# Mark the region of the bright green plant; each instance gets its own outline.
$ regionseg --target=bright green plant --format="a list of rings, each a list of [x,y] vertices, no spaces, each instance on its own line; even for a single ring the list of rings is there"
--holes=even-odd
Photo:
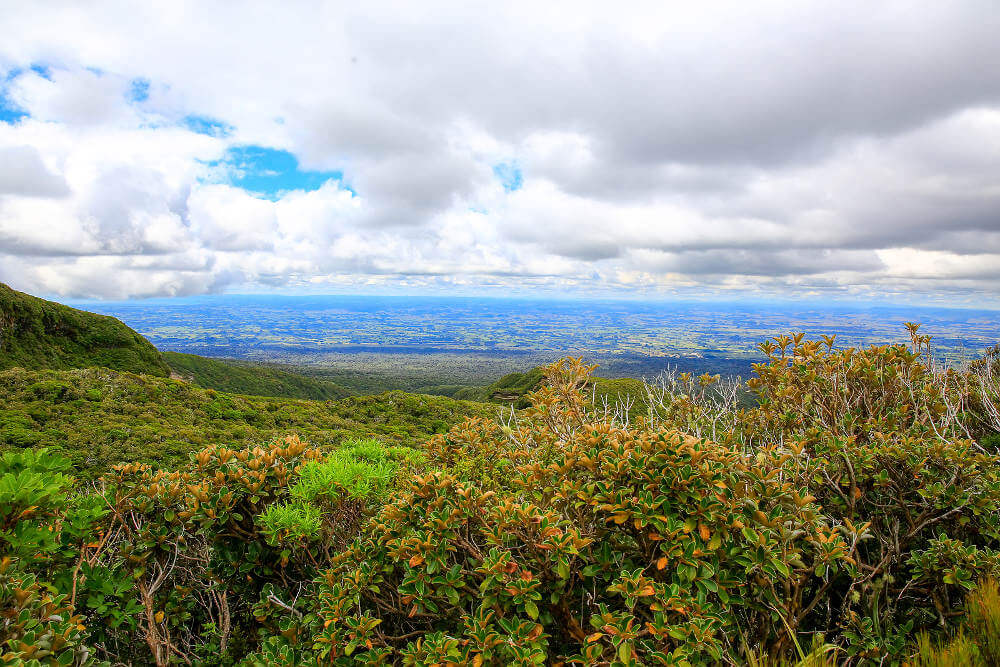
[[[293,501],[282,504],[275,503],[271,505],[261,514],[257,518],[257,522],[266,536],[269,544],[293,544],[297,542],[305,542],[318,536],[321,526],[321,513],[318,507],[299,501]]]
[[[350,499],[361,500],[379,498],[383,496],[398,470],[398,465],[389,459],[379,445],[375,443],[375,451],[369,448],[353,449],[343,449],[332,452],[321,461],[309,463],[299,471],[297,481],[291,490],[292,496],[306,501]]]

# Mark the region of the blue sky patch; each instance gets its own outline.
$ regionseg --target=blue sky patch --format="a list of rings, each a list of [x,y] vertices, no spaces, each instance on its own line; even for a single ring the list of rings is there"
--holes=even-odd
[[[12,124],[28,116],[28,113],[20,109],[7,98],[4,91],[0,90],[0,122],[8,123]]]
[[[23,118],[28,116],[28,113],[19,108],[7,95],[5,87],[0,83],[0,122],[11,123],[15,123]]]
[[[188,129],[193,132],[214,137],[224,137],[229,136],[234,128],[230,125],[220,120],[206,116],[194,115],[188,115],[182,119],[182,124]]]
[[[339,171],[304,171],[299,169],[298,161],[291,152],[255,145],[230,147],[223,159],[207,163],[212,167],[219,167],[227,172],[230,184],[271,199],[277,199],[282,193],[294,190],[314,191],[330,180],[343,181],[343,174]]]
[[[521,170],[517,164],[513,162],[507,162],[494,165],[493,170],[494,175],[499,179],[506,192],[513,192],[519,190],[523,185],[523,175]]]
[[[21,109],[11,100],[7,94],[7,88],[10,82],[22,73],[23,69],[15,68],[0,75],[0,122],[11,123],[15,123],[21,119],[28,116],[28,113]]]
[[[30,65],[30,69],[38,75],[48,80],[52,80],[51,68],[48,65],[37,63]],[[21,72],[19,71],[13,75],[15,76]]]
[[[131,80],[127,96],[130,102],[139,103],[146,101],[149,96],[150,80],[139,78]]]

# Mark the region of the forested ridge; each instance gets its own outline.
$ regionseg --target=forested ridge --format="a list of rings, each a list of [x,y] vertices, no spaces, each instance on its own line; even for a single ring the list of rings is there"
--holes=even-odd
[[[0,369],[18,367],[32,369],[62,369],[88,367],[105,367],[123,371],[160,376],[169,375],[170,370],[155,347],[140,335],[113,317],[90,313],[16,291],[0,282]]]

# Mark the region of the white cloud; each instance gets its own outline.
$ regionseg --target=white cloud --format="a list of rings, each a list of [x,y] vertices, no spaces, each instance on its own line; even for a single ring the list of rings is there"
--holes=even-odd
[[[63,123],[72,126],[91,126],[114,123],[126,123],[134,119],[134,114],[129,107],[121,103],[126,91],[127,82],[114,75],[106,75],[80,67],[69,69],[51,69],[46,77],[34,71],[29,71],[16,77],[8,89],[8,95],[17,106],[26,111],[35,119]]]
[[[202,241],[207,248],[223,251],[272,250],[277,233],[277,222],[273,203],[253,196],[241,189],[223,185],[211,185],[196,189],[187,202],[192,234]]]
[[[0,148],[0,194],[10,194],[28,197],[60,197],[69,194],[69,190],[63,178],[51,172],[42,160],[38,150],[31,146],[8,146]]]
[[[502,286],[603,292],[742,291],[920,295],[995,304],[1000,298],[1000,199],[1000,72],[983,64],[1000,59],[1000,16],[986,0],[934,5],[800,2],[687,4],[505,3],[489,8],[451,3],[239,4],[179,0],[168,5],[45,5],[22,3],[0,15],[2,98],[31,114],[17,123],[0,123],[0,279],[37,292],[110,297],[174,294],[263,286],[299,289],[380,285],[387,289],[496,289]],[[306,170],[341,171],[344,180],[264,198],[227,183],[213,163],[242,143],[289,150]],[[232,131],[209,137],[184,127],[186,116],[218,120]],[[492,170],[499,164],[517,166],[524,186],[508,193]]]

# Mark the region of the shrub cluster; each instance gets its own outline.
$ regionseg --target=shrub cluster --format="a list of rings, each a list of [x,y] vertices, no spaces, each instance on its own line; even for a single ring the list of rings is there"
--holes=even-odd
[[[497,420],[471,418],[418,450],[350,440],[327,454],[295,438],[238,450],[215,445],[193,456],[190,466],[170,472],[136,462],[114,468],[90,491],[73,493],[65,461],[45,454],[7,454],[0,464],[0,548],[10,555],[0,568],[4,626],[3,661],[30,661],[35,650],[63,665],[88,661],[268,665],[337,664],[776,664],[993,664],[1000,641],[1000,512],[1000,455],[990,441],[987,376],[975,369],[939,369],[931,362],[929,342],[913,325],[911,344],[840,350],[831,338],[780,337],[761,346],[767,357],[747,386],[756,400],[750,404],[713,377],[684,377],[648,388],[646,416],[594,402],[590,367],[570,358],[545,369],[545,384],[530,394],[530,407]]]

